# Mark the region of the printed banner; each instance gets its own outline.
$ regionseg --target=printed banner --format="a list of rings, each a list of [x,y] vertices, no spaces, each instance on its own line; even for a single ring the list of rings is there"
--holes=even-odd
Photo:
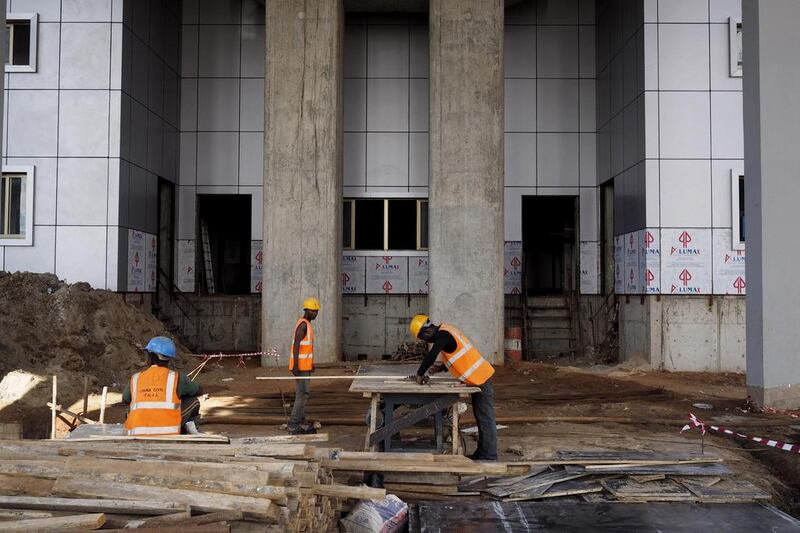
[[[146,245],[146,237],[144,232],[128,229],[128,281],[127,292],[145,292],[145,267]]]
[[[744,250],[733,251],[731,245],[732,229],[713,229],[713,294],[723,294],[742,295],[746,294],[745,262],[746,258]]]
[[[191,293],[195,292],[195,240],[176,240],[175,271],[175,283],[180,292]]]
[[[600,246],[598,242],[580,242],[580,290],[581,294],[600,294]]]
[[[624,271],[624,235],[614,236],[614,285],[616,294],[625,294]]]
[[[342,259],[342,294],[362,294],[366,291],[365,274],[365,270],[366,258],[360,256],[344,255]]]
[[[640,239],[642,232],[637,231],[623,235],[624,257],[624,272],[623,270],[625,289],[625,294],[639,294],[643,292],[640,285],[640,267],[639,262],[641,246],[640,245]]]
[[[429,290],[429,260],[427,256],[422,257],[418,256],[413,256],[408,258],[409,267],[409,293],[414,294],[428,294]]]
[[[661,241],[662,259],[661,264],[662,292],[672,294],[712,294],[712,264],[711,229],[661,229]]]
[[[366,292],[372,294],[408,294],[408,257],[380,256],[382,257],[370,257],[366,259]]]
[[[146,252],[145,267],[145,292],[156,292],[157,276],[157,236],[145,233],[147,250]]]
[[[522,260],[522,241],[506,241],[504,247],[504,294],[521,294],[523,269]]]
[[[640,242],[640,282],[644,290],[643,292],[649,294],[657,294],[661,292],[661,245],[660,230],[651,228],[643,230]]]
[[[251,241],[250,261],[251,271],[250,281],[251,289],[251,293],[262,293],[263,275],[263,241]]]

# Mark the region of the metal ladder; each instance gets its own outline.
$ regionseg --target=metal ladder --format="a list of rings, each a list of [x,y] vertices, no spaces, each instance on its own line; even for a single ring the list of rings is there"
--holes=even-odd
[[[207,221],[203,218],[201,221],[201,227],[202,249],[205,271],[206,287],[208,294],[215,294],[215,289],[213,267],[211,256],[210,242]]]

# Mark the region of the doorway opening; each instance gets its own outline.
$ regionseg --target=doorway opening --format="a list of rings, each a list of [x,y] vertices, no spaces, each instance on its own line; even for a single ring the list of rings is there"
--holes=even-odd
[[[523,285],[528,295],[564,295],[576,289],[576,258],[577,196],[534,196],[523,197],[522,208],[522,229],[524,261],[524,276]]]
[[[200,286],[203,291],[209,294],[250,294],[251,195],[198,195],[199,237],[201,264],[200,273],[201,281]]]

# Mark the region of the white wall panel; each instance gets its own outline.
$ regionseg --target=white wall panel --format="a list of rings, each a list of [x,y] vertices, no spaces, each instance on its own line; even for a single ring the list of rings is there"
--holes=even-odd
[[[506,132],[535,132],[537,128],[536,117],[537,102],[536,97],[536,79],[505,79],[504,122]]]
[[[707,1],[689,0],[658,0],[658,23],[665,23],[690,22],[708,22],[708,18],[709,14]]]
[[[375,25],[369,27],[367,34],[367,76],[377,78],[407,78],[409,74],[409,27],[402,25]]]
[[[715,159],[721,158],[730,159],[739,159],[744,157],[743,136],[743,105],[741,92],[711,92],[711,117],[712,137],[711,156]]]
[[[537,26],[537,77],[568,77],[572,78],[577,77],[579,64],[578,55],[578,28],[574,26]]]
[[[58,209],[57,214],[57,225],[105,225],[107,220],[108,159],[99,158],[64,158],[59,160],[58,171],[59,186],[57,200]]]
[[[264,132],[241,132],[239,143],[239,184],[242,186],[263,186],[264,168]]]
[[[664,158],[710,158],[710,106],[708,94],[703,92],[661,92],[659,96],[660,102],[660,155]]]
[[[660,90],[709,90],[709,26],[700,24],[661,24],[658,30],[659,38],[658,42]]]
[[[362,78],[345,78],[343,81],[343,128],[345,132],[366,131],[367,104],[366,99],[366,79]]]
[[[408,187],[408,133],[367,133],[367,186],[389,186]]]
[[[204,26],[200,25],[199,30],[199,50],[198,71],[200,77],[239,77],[240,69],[240,26],[231,25],[227,26],[222,25]]]
[[[504,137],[505,186],[517,186],[536,187],[536,170],[537,156],[536,133],[506,133]]]
[[[55,272],[58,277],[70,283],[81,281],[88,282],[93,288],[105,288],[106,272],[106,235],[107,229],[103,227],[90,227],[58,226],[56,232],[56,253]]]
[[[538,133],[537,138],[537,186],[541,187],[545,186],[550,187],[579,186],[579,161],[576,155],[578,153],[579,137],[577,133]]]
[[[577,132],[579,128],[579,107],[578,80],[572,79],[538,79],[537,83],[536,98],[537,114],[537,131],[550,132]]]
[[[666,227],[696,227],[705,228],[711,226],[711,166],[709,160],[662,160],[660,170],[661,204],[661,226]]]
[[[3,137],[8,146],[4,155],[29,157],[42,156],[55,156],[57,152],[58,91],[40,90],[33,91],[6,91],[5,105],[7,109],[7,128]]]
[[[239,149],[238,140],[239,134],[228,132],[199,132],[198,138],[197,185],[238,185],[238,161]]]
[[[344,186],[355,186],[364,187],[366,183],[366,133],[349,133],[345,132],[343,136],[343,178]]]
[[[109,92],[92,90],[61,91],[58,116],[59,124],[59,155],[64,156],[87,157],[94,157],[109,156]]]
[[[536,26],[506,26],[504,30],[504,67],[505,77],[510,78],[535,78],[537,74],[536,71]]]
[[[200,78],[198,82],[198,106],[200,111],[198,115],[198,130],[203,131],[237,131],[239,127],[239,79],[208,79]],[[248,89],[253,88],[248,85]]]
[[[367,131],[391,132],[408,131],[409,125],[409,79],[368,79],[367,84]]]
[[[4,270],[11,272],[19,271],[26,272],[54,272],[55,260],[55,226],[34,226],[33,246],[11,246],[5,247],[5,261]]]

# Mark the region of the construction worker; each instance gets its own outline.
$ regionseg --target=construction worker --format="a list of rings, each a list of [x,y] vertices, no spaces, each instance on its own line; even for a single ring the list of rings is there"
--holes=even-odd
[[[469,457],[475,460],[497,460],[496,428],[493,404],[494,393],[491,378],[495,371],[490,363],[485,360],[465,335],[452,325],[446,324],[434,325],[426,315],[418,314],[411,321],[409,329],[414,336],[433,345],[423,360],[416,374],[409,377],[419,384],[425,383],[430,379],[426,372],[434,373],[449,370],[454,376],[467,385],[479,387],[482,391],[471,395],[473,412],[478,428],[478,439],[477,450]],[[444,363],[434,364],[441,352]]]
[[[311,375],[314,369],[313,357],[314,353],[313,345],[314,337],[312,322],[317,317],[320,307],[319,301],[315,298],[309,297],[304,300],[303,307],[304,314],[297,322],[295,327],[289,363],[289,369],[295,377],[307,377]],[[287,429],[290,434],[311,434],[316,432],[313,426],[305,422],[305,408],[309,395],[309,379],[297,379],[295,399]]]
[[[129,406],[125,427],[129,435],[175,435],[184,433],[198,434],[197,423],[199,417],[200,405],[198,397],[203,394],[200,385],[189,379],[187,375],[170,369],[169,364],[176,356],[176,346],[172,340],[163,336],[158,336],[151,339],[145,348],[149,359],[150,367],[133,375],[123,393],[122,402]]]

